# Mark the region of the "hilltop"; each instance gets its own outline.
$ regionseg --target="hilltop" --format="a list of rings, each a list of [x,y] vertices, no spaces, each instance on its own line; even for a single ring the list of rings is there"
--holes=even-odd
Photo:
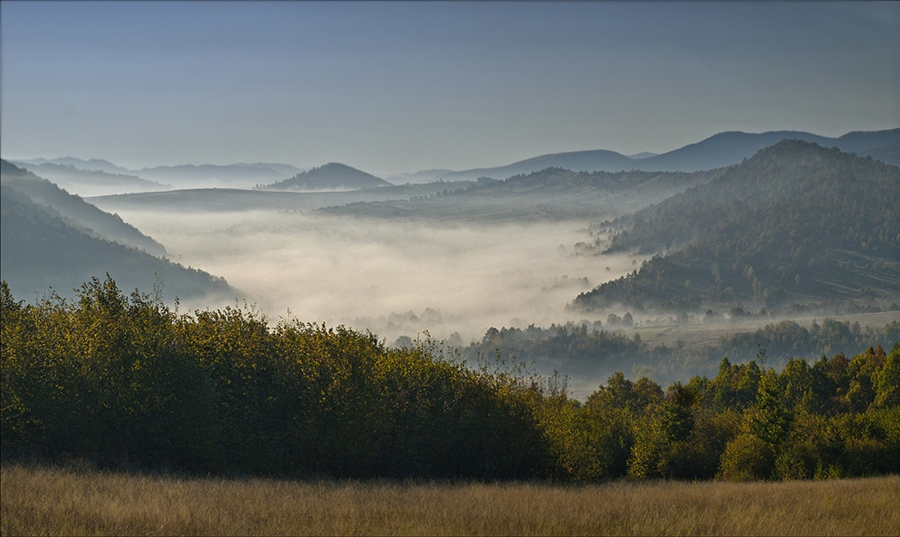
[[[391,186],[389,182],[370,174],[340,163],[329,163],[320,167],[299,173],[288,179],[270,184],[256,187],[262,190],[296,190],[300,191],[319,190],[352,190],[386,186]]]

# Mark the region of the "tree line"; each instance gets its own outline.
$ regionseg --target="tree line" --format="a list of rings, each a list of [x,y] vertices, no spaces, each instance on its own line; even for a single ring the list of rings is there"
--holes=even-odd
[[[74,301],[51,297],[32,305],[15,300],[4,282],[0,291],[2,406],[0,433],[3,460],[84,458],[106,467],[157,469],[194,473],[375,478],[549,479],[563,481],[594,481],[619,478],[732,479],[793,479],[897,473],[900,462],[900,344],[887,354],[879,344],[850,359],[841,353],[812,362],[792,359],[780,373],[755,361],[736,365],[723,358],[715,378],[698,377],[665,388],[645,377],[634,382],[617,373],[583,403],[567,397],[565,383],[487,361],[471,366],[427,340],[407,348],[387,348],[374,334],[283,319],[273,326],[252,307],[177,313],[155,298],[137,291],[126,296],[110,278],[85,283]]]

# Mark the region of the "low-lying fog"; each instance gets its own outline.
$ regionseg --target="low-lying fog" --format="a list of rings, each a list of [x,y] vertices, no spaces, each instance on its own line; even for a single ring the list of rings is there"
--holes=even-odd
[[[369,329],[391,343],[400,335],[414,337],[427,329],[433,337],[464,344],[481,339],[488,327],[541,326],[588,318],[585,314],[566,312],[565,307],[579,293],[632,270],[643,260],[624,255],[599,258],[574,255],[574,244],[585,239],[587,223],[487,224],[453,227],[366,220],[344,220],[308,213],[243,212],[188,214],[120,211],[120,216],[166,246],[174,260],[225,278],[272,320],[285,315],[305,321],[344,324],[356,329]],[[225,306],[221,304],[184,303],[187,309]]]

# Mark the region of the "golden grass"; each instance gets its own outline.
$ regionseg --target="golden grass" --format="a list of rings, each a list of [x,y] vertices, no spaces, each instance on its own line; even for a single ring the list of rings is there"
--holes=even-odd
[[[834,481],[736,484],[717,482],[614,483],[588,486],[562,486],[528,483],[490,484],[316,482],[258,479],[210,479],[150,476],[6,465],[0,468],[0,530],[3,535],[535,535],[860,535],[897,534],[900,529],[900,476]]]

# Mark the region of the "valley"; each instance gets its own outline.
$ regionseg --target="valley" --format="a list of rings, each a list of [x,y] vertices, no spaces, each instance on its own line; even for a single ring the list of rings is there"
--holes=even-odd
[[[841,535],[897,533],[900,455],[900,2],[97,2],[1,2],[0,133],[0,535],[457,535]]]
[[[86,201],[147,233],[172,261],[201,269],[227,282],[229,291],[217,295],[194,293],[168,277],[164,282],[188,311],[247,303],[272,319],[290,318],[369,330],[393,346],[427,337],[457,350],[469,362],[498,353],[511,362],[524,361],[541,375],[567,374],[573,395],[582,399],[616,370],[665,382],[714,371],[722,343],[734,334],[754,332],[787,319],[808,327],[823,319],[848,319],[876,329],[898,323],[898,246],[890,227],[897,224],[898,200],[875,193],[897,191],[898,168],[796,141],[779,153],[771,148],[739,164],[690,173],[661,171],[575,171],[553,167],[500,180],[482,177],[476,181],[434,182],[347,188],[352,182],[381,180],[352,168],[334,164],[296,173],[293,181],[306,186],[300,191],[284,182],[252,188],[188,188],[89,197]],[[856,229],[858,208],[822,206],[810,190],[847,174],[857,174],[857,188],[875,195],[869,199],[836,191],[821,200],[857,199],[872,208],[876,217],[863,222],[884,228],[862,228],[839,249],[821,251],[808,224],[823,214],[837,214],[846,220],[831,220],[834,229]],[[632,351],[609,351],[602,340],[584,340],[585,351],[565,350],[547,339],[557,328],[578,339],[578,330],[599,331],[641,341]],[[697,261],[678,261],[730,238],[739,229],[749,229],[747,241],[769,240],[739,255],[752,256],[735,269],[726,254],[701,254]],[[526,344],[488,343],[490,330],[533,330]],[[801,227],[796,230],[764,213],[768,199],[778,199]],[[824,159],[843,158],[829,174],[795,163]],[[775,263],[787,263],[805,286],[785,285]],[[876,136],[849,135],[842,140],[876,140],[869,145],[882,145],[900,132],[895,130]],[[576,164],[585,154],[561,154],[550,161]],[[700,145],[721,143],[718,136],[689,148],[696,155]],[[740,351],[730,357],[740,361],[755,357]],[[656,289],[642,284],[654,273]],[[773,365],[792,357],[775,353]],[[880,186],[861,186],[870,180],[887,182]],[[791,194],[801,201],[783,205]]]

